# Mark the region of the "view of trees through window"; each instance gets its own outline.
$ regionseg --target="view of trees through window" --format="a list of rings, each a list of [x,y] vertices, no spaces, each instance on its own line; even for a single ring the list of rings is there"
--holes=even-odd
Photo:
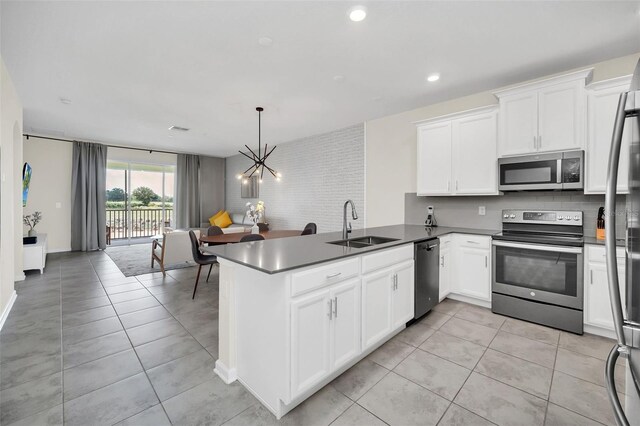
[[[173,206],[175,166],[127,163],[127,162],[108,161],[107,165],[106,196],[107,224],[110,228],[111,238],[116,239],[146,237],[160,233],[164,227],[170,226],[173,219]]]

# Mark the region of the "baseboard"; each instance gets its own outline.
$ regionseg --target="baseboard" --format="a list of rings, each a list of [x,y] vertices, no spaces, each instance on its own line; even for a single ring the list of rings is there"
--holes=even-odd
[[[2,330],[4,324],[10,312],[17,297],[17,294],[15,290],[14,290],[0,318],[0,330]]]
[[[450,293],[445,296],[448,298],[459,301],[475,305],[487,308],[491,308],[491,302],[471,297],[454,293]]]
[[[47,254],[54,253],[71,252],[71,248],[70,247],[68,248],[61,248],[51,249],[47,249]]]
[[[227,368],[218,358],[215,363],[214,371],[226,384],[230,384],[237,380],[237,372],[235,368],[231,369]]]
[[[617,339],[617,337],[615,331],[600,327],[586,324],[584,324],[583,328],[585,333],[587,333],[613,339]]]
[[[21,273],[17,275],[14,277],[14,281],[18,282],[20,281],[24,281],[26,278],[26,274],[25,276],[24,272],[21,272]]]

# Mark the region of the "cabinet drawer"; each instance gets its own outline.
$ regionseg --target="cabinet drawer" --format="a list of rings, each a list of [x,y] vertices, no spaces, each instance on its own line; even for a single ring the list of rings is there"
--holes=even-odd
[[[368,255],[362,256],[362,273],[364,274],[379,269],[390,266],[393,266],[407,260],[412,260],[414,257],[414,244],[409,244],[397,248],[384,250]]]
[[[359,259],[356,258],[352,259],[331,263],[316,267],[292,274],[292,296],[296,296],[324,286],[330,284],[336,283],[359,275],[360,270]]]
[[[487,236],[483,236],[466,234],[457,234],[456,238],[457,238],[458,243],[462,246],[480,248],[490,248],[491,244],[491,237]]]
[[[586,250],[587,258],[589,262],[597,262],[606,263],[606,254],[605,247],[600,245],[587,245]],[[625,259],[625,251],[623,247],[616,247],[616,255],[619,261]]]

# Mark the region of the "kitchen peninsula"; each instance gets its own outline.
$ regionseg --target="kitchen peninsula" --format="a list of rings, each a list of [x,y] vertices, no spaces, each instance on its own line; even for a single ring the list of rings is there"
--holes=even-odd
[[[431,228],[415,225],[396,225],[354,231],[350,236],[351,241],[364,237],[380,237],[371,245],[346,246],[338,232],[205,248],[208,253],[217,255],[220,265],[219,298],[219,358],[216,362],[216,372],[227,384],[239,379],[278,419],[406,327],[405,323],[414,318],[414,243],[452,234],[465,234],[479,247],[474,249],[482,256],[481,267],[488,265],[490,236],[498,231],[445,227]],[[489,281],[487,277],[486,288],[488,297]]]

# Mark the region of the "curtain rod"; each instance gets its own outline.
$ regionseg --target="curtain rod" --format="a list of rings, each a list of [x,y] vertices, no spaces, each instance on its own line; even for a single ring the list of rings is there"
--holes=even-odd
[[[183,153],[174,152],[161,150],[151,149],[138,148],[134,147],[129,147],[114,145],[102,144],[108,147],[115,148],[128,149],[132,150],[145,151],[151,153],[155,152],[160,153],[174,154],[178,155]],[[28,141],[30,137],[48,140],[67,142],[84,142],[82,141],[74,140],[58,138],[49,137],[41,136],[30,134],[25,133],[23,135]]]

